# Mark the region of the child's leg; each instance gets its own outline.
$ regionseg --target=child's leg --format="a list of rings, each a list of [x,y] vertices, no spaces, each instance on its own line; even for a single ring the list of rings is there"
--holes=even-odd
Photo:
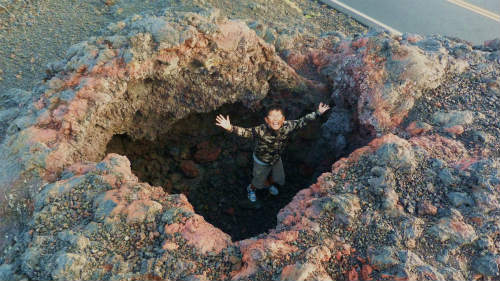
[[[275,183],[281,186],[283,186],[285,183],[285,175],[283,165],[281,158],[273,165],[272,170],[272,178],[271,182],[274,184]]]
[[[253,173],[252,171],[253,176],[251,184],[251,188],[263,189],[264,188],[268,186],[267,184],[266,186],[266,180],[270,172],[271,172],[272,166],[265,165],[261,165],[257,163],[254,160],[253,169]]]

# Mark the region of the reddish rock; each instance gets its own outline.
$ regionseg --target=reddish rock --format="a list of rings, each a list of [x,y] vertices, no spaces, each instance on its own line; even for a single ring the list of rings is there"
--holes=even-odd
[[[342,259],[342,252],[341,251],[337,251],[335,255],[336,260],[339,261]]]
[[[231,244],[231,239],[229,235],[223,232],[219,229],[214,227],[210,224],[201,216],[195,214],[192,218],[188,219],[185,224],[181,227],[180,231],[183,238],[187,240],[188,244],[192,245],[202,253],[204,254],[210,251],[218,253],[223,249],[227,247]]]
[[[330,55],[324,64],[325,71],[331,81],[335,81],[335,87],[342,90],[340,95],[345,94],[344,100],[357,110],[357,114],[360,124],[373,133],[389,132],[401,123],[420,96],[424,90],[437,88],[443,79],[448,61],[437,56],[425,56],[418,46],[403,41],[399,44],[388,44],[382,47],[385,41],[375,37],[370,38],[365,37],[350,41],[346,41],[339,43],[334,54]],[[348,96],[357,95],[356,100]]]
[[[299,233],[298,231],[282,231],[284,232],[275,233],[271,233],[273,236],[280,240],[282,240],[286,242],[291,242],[295,241],[298,237]],[[272,232],[274,232],[273,230]]]
[[[199,176],[200,172],[195,162],[191,160],[183,160],[182,162],[181,160],[180,167],[186,177],[195,178]]]
[[[216,146],[215,146],[207,141],[205,141],[197,145],[197,150],[194,156],[195,160],[200,163],[215,161],[218,157],[221,152],[221,148]]]
[[[313,264],[309,263],[304,263],[306,264],[296,264],[287,266],[283,269],[280,277],[280,281],[303,281],[307,279],[311,273],[315,270],[315,266]]]
[[[320,261],[325,262],[331,259],[331,253],[329,249],[325,246],[316,246],[309,248],[306,252],[306,258],[312,262],[316,261]]]
[[[472,276],[472,280],[477,281],[475,280],[479,280],[483,278],[483,275],[481,274],[475,274]]]
[[[342,254],[345,256],[347,256],[351,254],[351,250],[352,250],[350,245],[348,244],[343,244],[342,246],[343,250],[342,248]]]
[[[455,135],[459,135],[463,133],[464,131],[464,129],[462,125],[456,125],[454,126],[453,126],[445,128],[443,129],[447,132]]]
[[[481,159],[477,157],[469,157],[471,158],[459,159],[459,161],[455,162],[454,165],[457,169],[463,170],[467,170],[472,164],[476,163]]]
[[[177,250],[179,246],[176,243],[172,242],[166,240],[162,245],[162,249],[167,250]]]
[[[417,34],[408,34],[407,36],[406,34],[406,39],[408,42],[415,43],[422,40],[423,38],[423,37]]]
[[[437,207],[436,207],[430,202],[426,200],[424,201],[423,201],[418,204],[418,214],[421,215],[432,215],[432,216],[436,215],[437,211]]]
[[[471,221],[479,226],[482,226],[484,218],[483,217],[479,217],[475,216],[477,217],[471,217],[470,219]]]
[[[374,279],[371,277],[370,276],[373,270],[373,269],[370,265],[366,264],[363,264],[361,270],[361,275],[364,281],[369,281]]]
[[[332,279],[322,266],[318,263],[306,262],[304,263],[298,262],[294,264],[284,267],[281,274],[279,281],[305,281],[314,279],[315,280],[330,281],[334,281]]]
[[[400,276],[388,274],[382,273],[381,276],[381,278],[390,280],[391,281],[407,281],[409,280],[407,276]]]
[[[348,271],[347,275],[347,279],[350,281],[359,281],[359,279],[358,272],[357,272],[355,267],[354,267],[349,271]]]
[[[298,70],[298,69],[302,69],[307,61],[307,56],[300,53],[295,52],[291,51],[286,58],[287,63],[295,69]]]
[[[424,149],[433,153],[434,157],[439,158],[445,161],[450,162],[457,162],[461,160],[470,158],[467,151],[462,143],[436,134],[425,136],[419,136],[411,138],[409,141],[412,145],[416,145]]]
[[[277,258],[282,258],[287,256],[291,253],[298,250],[298,248],[282,241],[271,238],[257,239],[253,238],[237,242],[242,254],[243,267],[239,271],[232,272],[233,280],[248,280],[248,277],[256,273],[259,268],[258,265],[262,260]],[[290,267],[290,273],[294,272],[293,267]],[[287,280],[294,280],[292,279],[284,279]]]
[[[458,245],[462,245],[468,243],[470,243],[478,238],[474,227],[466,223],[460,218],[456,218],[444,217],[439,220],[439,222],[429,229],[429,233],[437,239],[442,242],[448,241],[451,243],[455,243]]]
[[[149,222],[153,221],[156,214],[162,210],[162,206],[160,203],[150,200],[139,200],[132,202],[127,208],[125,212],[127,213],[127,219],[126,219],[128,223]]]
[[[406,129],[407,132],[412,136],[422,134],[432,129],[433,128],[429,125],[423,122],[420,122],[414,121],[410,123]]]

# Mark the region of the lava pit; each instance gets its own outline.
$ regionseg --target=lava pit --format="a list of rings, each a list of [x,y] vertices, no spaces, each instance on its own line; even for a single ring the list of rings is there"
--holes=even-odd
[[[143,139],[135,140],[126,134],[115,134],[108,144],[106,153],[116,153],[127,156],[131,162],[133,172],[140,180],[156,186],[162,186],[167,193],[182,193],[186,195],[197,213],[204,216],[206,220],[230,235],[234,241],[252,237],[276,227],[276,216],[280,209],[290,202],[293,196],[300,190],[310,185],[313,181],[314,168],[304,162],[318,138],[320,130],[320,121],[316,120],[294,133],[291,138],[286,153],[282,156],[286,177],[286,184],[275,198],[265,190],[257,191],[258,203],[252,203],[248,200],[245,189],[251,179],[253,161],[252,156],[253,140],[240,137],[230,133],[215,125],[215,118],[217,114],[229,115],[232,123],[244,127],[257,126],[264,122],[265,109],[254,112],[240,104],[223,105],[219,110],[203,114],[191,114],[175,123],[167,133],[161,135],[154,141]],[[298,115],[302,116],[309,111],[304,110]]]

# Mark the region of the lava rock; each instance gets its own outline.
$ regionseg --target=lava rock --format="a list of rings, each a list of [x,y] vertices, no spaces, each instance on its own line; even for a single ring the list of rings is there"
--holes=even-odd
[[[498,255],[488,254],[477,258],[476,257],[472,263],[472,266],[473,270],[483,275],[488,276],[495,277],[500,275],[499,269],[498,266]]]
[[[448,200],[449,200],[451,204],[455,207],[459,207],[464,205],[467,206],[473,206],[474,203],[472,199],[467,193],[461,192],[449,192],[451,193],[447,193]]]
[[[183,172],[187,177],[194,178],[198,177],[200,174],[199,168],[197,166],[194,161],[190,160],[184,160],[180,162],[180,167]]]

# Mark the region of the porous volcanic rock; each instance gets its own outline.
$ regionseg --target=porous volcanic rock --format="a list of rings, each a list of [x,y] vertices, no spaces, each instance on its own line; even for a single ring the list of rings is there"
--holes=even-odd
[[[500,65],[489,60],[490,50],[474,50],[469,44],[445,38],[407,35],[395,39],[384,33],[370,33],[351,39],[334,35],[319,39],[314,49],[299,48],[290,53],[303,55],[301,62],[288,64],[277,55],[273,46],[266,43],[242,22],[226,20],[213,11],[193,12],[166,10],[165,16],[135,17],[123,22],[123,28],[114,36],[97,38],[72,46],[65,60],[52,64],[49,80],[30,94],[1,96],[2,112],[14,105],[24,106],[1,116],[8,123],[0,148],[0,177],[2,217],[1,232],[9,237],[2,246],[0,276],[2,280],[404,280],[486,280],[499,277],[499,254],[500,130],[498,126],[498,79]],[[113,135],[127,133],[133,138],[154,140],[160,133],[167,133],[170,125],[192,112],[210,112],[225,104],[239,101],[255,109],[271,88],[303,89],[309,85],[314,89],[323,82],[336,104],[329,118],[342,121],[337,131],[333,120],[322,127],[323,143],[340,143],[339,136],[365,138],[356,149],[330,165],[314,184],[301,190],[279,214],[276,227],[253,238],[235,241],[197,215],[185,196],[165,193],[163,189],[139,181],[131,171],[128,158],[115,154],[103,155],[106,145]],[[460,135],[445,129],[462,125]],[[311,90],[309,101],[322,96]],[[373,134],[361,134],[361,127]]]
[[[208,112],[226,103],[240,102],[248,106],[258,106],[258,102],[266,96],[271,84],[278,89],[283,86],[289,89],[304,87],[304,80],[276,55],[273,46],[267,44],[242,22],[228,20],[219,16],[215,9],[198,13],[169,11],[162,17],[134,17],[124,23],[121,35],[94,38],[70,47],[64,60],[51,64],[49,71],[50,78],[30,95],[12,90],[2,95],[2,111],[2,145],[0,191],[2,208],[14,204],[28,205],[25,192],[37,192],[42,182],[57,180],[65,167],[76,162],[87,161],[98,161],[103,158],[106,145],[114,134],[128,133],[133,139],[154,139],[158,134],[165,133],[174,122],[192,112]],[[7,190],[9,204],[5,199]]]

